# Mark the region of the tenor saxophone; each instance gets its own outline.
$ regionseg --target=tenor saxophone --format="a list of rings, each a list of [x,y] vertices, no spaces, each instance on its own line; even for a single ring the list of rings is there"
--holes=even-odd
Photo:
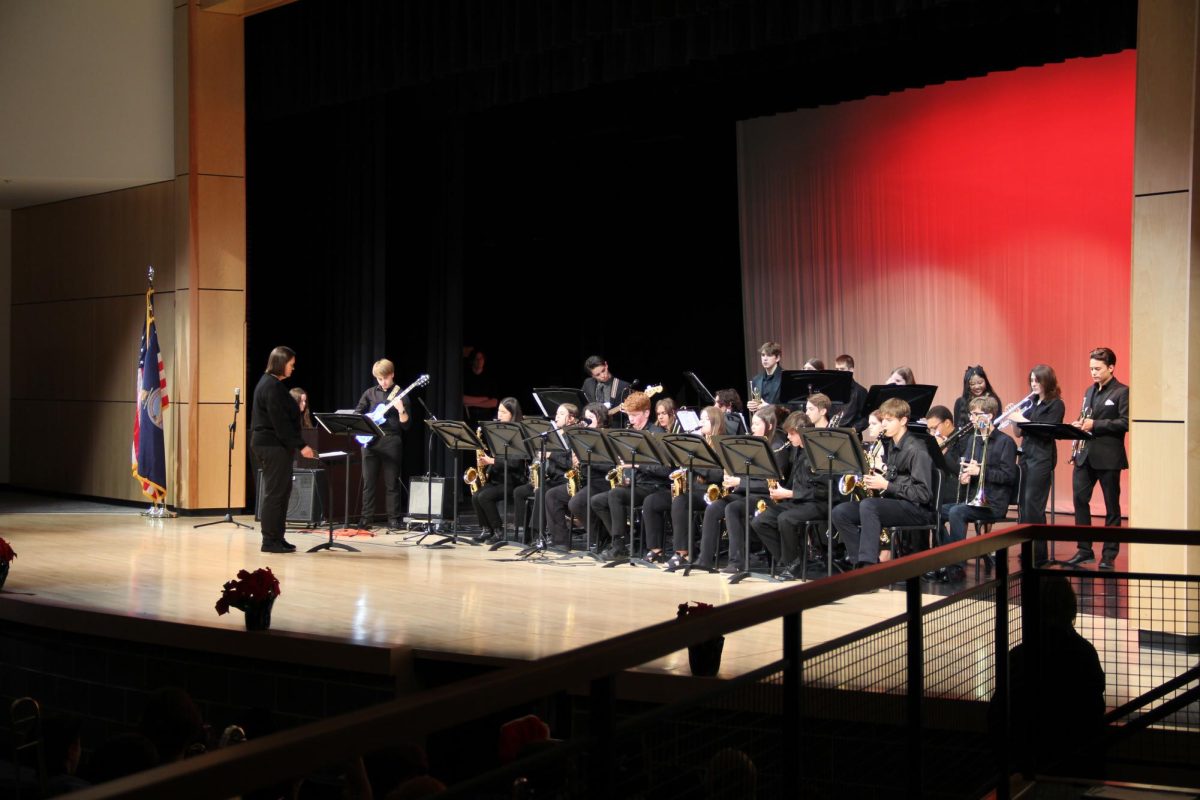
[[[482,461],[486,454],[483,449],[476,449],[476,465],[467,469],[463,475],[463,480],[469,488],[472,494],[476,493],[487,483],[486,464]],[[476,433],[477,437],[482,437],[482,431],[481,427],[477,427]]]

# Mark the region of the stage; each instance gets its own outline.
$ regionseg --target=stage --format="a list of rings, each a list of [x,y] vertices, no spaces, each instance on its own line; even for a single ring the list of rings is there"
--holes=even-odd
[[[108,507],[103,514],[77,508],[73,513],[11,513],[0,515],[0,533],[19,553],[0,599],[5,619],[30,620],[52,613],[61,621],[66,613],[167,623],[188,630],[242,631],[244,618],[238,610],[219,617],[214,609],[222,584],[242,569],[270,566],[282,584],[282,593],[274,608],[271,637],[297,638],[369,649],[405,648],[416,658],[501,666],[555,654],[673,618],[678,604],[689,600],[720,604],[798,584],[772,583],[758,576],[730,586],[725,576],[696,572],[689,576],[627,566],[606,569],[589,559],[516,561],[516,547],[493,550],[464,543],[445,549],[420,546],[408,535],[388,534],[344,540],[362,552],[303,552],[327,539],[325,533],[288,531],[298,553],[284,555],[259,553],[260,533],[223,524],[197,529],[192,526],[212,518],[149,519],[132,510]],[[884,591],[856,597],[805,616],[804,641],[806,647],[856,631],[904,611],[904,593]],[[780,628],[772,623],[728,636],[723,661],[722,674],[736,675],[779,658]],[[689,674],[685,651],[641,666],[646,672]],[[93,622],[79,627],[97,630]]]

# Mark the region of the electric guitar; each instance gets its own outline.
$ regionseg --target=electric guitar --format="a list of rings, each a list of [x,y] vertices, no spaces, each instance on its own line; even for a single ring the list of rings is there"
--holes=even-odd
[[[643,391],[648,397],[652,397],[657,394],[662,392],[663,388],[661,384],[646,387]],[[608,413],[611,417],[624,410],[624,405],[621,403],[609,409]]]
[[[404,397],[410,393],[413,389],[427,385],[430,379],[429,374],[422,374],[413,382],[391,400],[381,403],[373,410],[366,415],[377,425],[382,424],[388,411],[393,407],[400,407]],[[371,435],[359,435],[354,438],[363,446],[369,444],[375,437]]]

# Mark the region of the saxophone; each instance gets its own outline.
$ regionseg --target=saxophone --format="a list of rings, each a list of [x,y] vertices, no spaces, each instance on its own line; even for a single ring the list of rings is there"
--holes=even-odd
[[[757,517],[766,511],[768,507],[768,503],[766,499],[760,499],[756,502],[756,510],[754,516]],[[778,481],[774,479],[767,479],[767,487],[769,491],[778,488]]]
[[[565,477],[567,481],[568,493],[569,497],[573,497],[577,494],[581,487],[581,477],[578,468],[572,468],[565,473]]]
[[[685,467],[674,471],[670,474],[671,486],[671,494],[672,498],[681,496],[687,491],[687,475],[688,471]]]
[[[486,466],[483,461],[484,456],[486,455],[483,449],[476,449],[476,465],[467,469],[463,475],[463,479],[469,488],[472,494],[476,493],[487,483]],[[481,427],[477,427],[476,432],[477,437],[482,438],[482,431]]]
[[[541,466],[540,462],[535,461],[530,467],[529,473],[530,477],[530,481],[534,490],[537,491],[540,487],[540,478]]]

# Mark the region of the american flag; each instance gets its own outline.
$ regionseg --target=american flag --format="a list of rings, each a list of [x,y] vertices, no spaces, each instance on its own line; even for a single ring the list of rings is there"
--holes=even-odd
[[[166,463],[163,424],[163,416],[169,403],[166,378],[157,336],[153,306],[153,284],[147,289],[145,320],[141,338],[137,371],[137,395],[132,444],[132,475],[140,484],[143,494],[157,504],[164,503],[166,495]]]

